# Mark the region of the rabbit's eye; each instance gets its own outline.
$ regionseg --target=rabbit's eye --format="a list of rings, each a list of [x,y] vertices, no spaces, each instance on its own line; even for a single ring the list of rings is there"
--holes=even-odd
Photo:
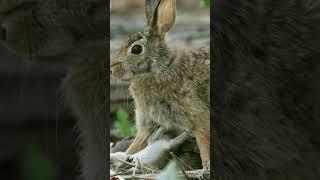
[[[131,50],[132,53],[135,54],[140,54],[142,51],[142,46],[140,45],[134,45]]]

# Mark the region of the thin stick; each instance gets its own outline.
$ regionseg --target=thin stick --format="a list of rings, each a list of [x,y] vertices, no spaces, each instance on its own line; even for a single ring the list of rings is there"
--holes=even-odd
[[[138,164],[136,162],[135,168],[134,168],[132,176],[134,177],[136,172],[136,170],[138,166]]]
[[[118,175],[124,178],[125,179],[137,179],[152,180],[156,179],[157,176],[161,174],[159,173],[157,174],[139,174],[133,177],[134,176],[128,175]],[[200,173],[201,176],[204,176],[205,174],[209,174],[209,171],[204,171],[201,169],[202,170],[189,171],[185,171],[186,175],[187,175],[188,179],[193,178],[198,178]],[[185,176],[181,173],[183,172],[177,172],[177,175],[180,176]]]
[[[181,159],[175,155],[175,157],[178,161],[179,159],[179,162],[187,166],[188,166],[189,170],[190,171],[194,170],[189,164],[185,162]]]
[[[117,158],[112,158],[115,160],[123,163],[128,165],[132,167],[135,167],[136,164],[131,163]],[[140,165],[141,167],[142,168],[143,168],[152,172],[153,171],[158,172],[158,171],[145,166]]]

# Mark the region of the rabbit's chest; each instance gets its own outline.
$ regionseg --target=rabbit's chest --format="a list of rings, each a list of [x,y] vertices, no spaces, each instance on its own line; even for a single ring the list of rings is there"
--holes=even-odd
[[[166,88],[154,86],[150,87],[146,87],[142,89],[140,87],[139,91],[134,91],[134,88],[131,88],[131,92],[133,96],[136,108],[136,110],[144,119],[168,128],[174,127],[187,130],[190,126],[190,121],[187,119],[190,119],[192,112],[192,102],[193,97],[190,92],[188,94],[188,91],[183,93],[175,88],[169,88],[175,86],[173,85]]]
[[[169,98],[168,99],[164,98],[154,99],[151,101],[149,101],[145,99],[140,99],[138,98],[136,102],[136,107],[143,115],[145,120],[158,124],[167,128],[170,129],[170,128],[178,126],[179,119],[182,119],[178,116],[179,112],[179,102],[176,100]]]

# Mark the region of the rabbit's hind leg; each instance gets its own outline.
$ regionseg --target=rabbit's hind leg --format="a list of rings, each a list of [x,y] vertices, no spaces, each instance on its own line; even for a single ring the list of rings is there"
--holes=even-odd
[[[205,123],[203,124],[195,130],[194,134],[196,138],[196,141],[200,151],[200,154],[202,162],[203,168],[207,170],[208,169],[210,169],[210,131],[210,125]]]
[[[151,135],[153,131],[153,129],[152,128],[148,129],[143,129],[145,128],[138,130],[137,134],[134,139],[133,141],[129,147],[126,151],[127,154],[131,155],[136,153],[143,149],[147,144],[147,141]]]

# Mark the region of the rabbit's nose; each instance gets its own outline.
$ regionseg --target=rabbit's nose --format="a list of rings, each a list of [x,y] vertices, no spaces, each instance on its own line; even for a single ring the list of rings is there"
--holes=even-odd
[[[113,75],[114,73],[114,69],[116,66],[121,64],[121,62],[115,62],[113,60],[110,66],[110,74]]]

